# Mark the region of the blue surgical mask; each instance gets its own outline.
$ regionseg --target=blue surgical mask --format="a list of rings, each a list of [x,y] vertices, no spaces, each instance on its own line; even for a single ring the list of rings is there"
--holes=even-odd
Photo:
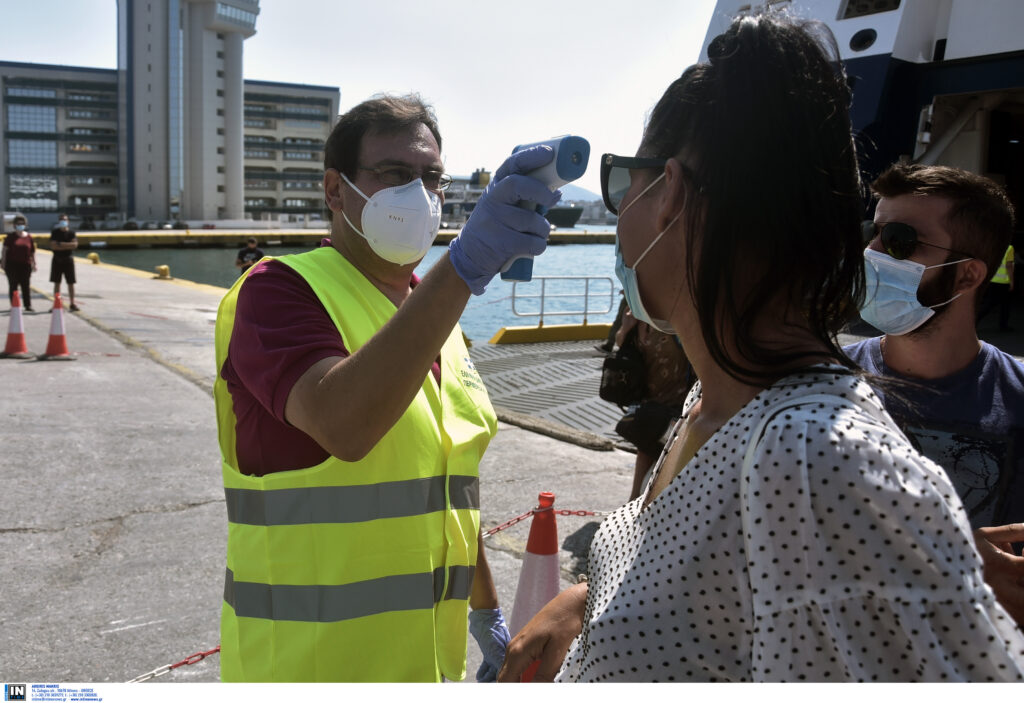
[[[15,224],[15,229],[20,232],[25,230],[26,226],[23,224],[17,224],[16,226]]]
[[[960,297],[960,293],[942,303],[931,306],[923,306],[916,296],[925,270],[957,264],[971,259],[967,258],[956,261],[930,266],[908,260],[899,260],[870,248],[864,251],[866,292],[865,301],[860,312],[862,319],[884,333],[897,336],[906,334],[918,328],[935,314],[935,309],[948,304]]]
[[[625,265],[620,246],[620,239],[617,226],[616,233],[615,254],[616,258],[615,269],[616,274],[622,286],[626,302],[635,318],[639,321],[645,322],[655,329],[665,334],[676,334],[671,325],[667,320],[655,320],[648,314],[641,298],[638,279],[636,269],[644,258],[678,219],[682,212],[682,209],[663,231],[659,233],[647,248],[638,258],[632,268]],[[664,176],[664,172],[619,212],[619,223],[624,213]]]

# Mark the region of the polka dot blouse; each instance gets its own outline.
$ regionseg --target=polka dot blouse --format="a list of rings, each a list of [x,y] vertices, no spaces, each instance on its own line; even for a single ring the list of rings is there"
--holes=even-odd
[[[869,386],[857,377],[824,369],[790,376],[760,393],[701,447],[691,461],[646,508],[642,507],[661,465],[656,466],[642,496],[613,513],[601,526],[591,547],[589,589],[583,630],[570,649],[557,680],[566,681],[1024,681],[1024,637],[984,583],[966,515],[942,468],[917,454],[885,413]],[[794,400],[824,393],[835,403],[806,402],[794,407]],[[687,400],[684,415],[699,396],[699,383]],[[760,435],[745,461],[750,438]]]

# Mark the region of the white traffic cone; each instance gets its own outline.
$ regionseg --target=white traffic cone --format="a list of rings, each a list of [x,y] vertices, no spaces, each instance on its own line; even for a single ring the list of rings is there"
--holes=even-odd
[[[22,359],[34,356],[28,351],[24,329],[20,292],[15,289],[10,311],[9,328],[5,348],[0,354],[0,358],[15,358]]]
[[[39,360],[76,360],[70,355],[66,339],[63,304],[60,294],[56,293],[54,299],[54,305],[51,315],[51,328],[46,352],[38,357]]]
[[[538,499],[538,507],[534,510],[527,544],[509,625],[511,634],[515,636],[531,618],[560,592],[559,551],[556,518],[553,508],[555,494],[548,492],[541,492]],[[531,681],[539,663],[535,661],[521,677],[521,681]]]

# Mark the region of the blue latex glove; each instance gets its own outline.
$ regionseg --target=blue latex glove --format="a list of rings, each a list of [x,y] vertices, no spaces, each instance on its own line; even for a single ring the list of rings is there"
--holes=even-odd
[[[476,676],[477,682],[494,682],[503,664],[507,647],[510,641],[510,634],[500,608],[494,609],[481,609],[471,610],[469,614],[469,631],[477,642],[484,659],[477,672]]]
[[[473,294],[481,295],[490,281],[509,260],[525,255],[538,255],[544,251],[550,229],[548,221],[536,211],[528,210],[518,205],[521,201],[531,201],[549,210],[561,197],[561,191],[550,191],[540,180],[522,175],[548,164],[555,154],[549,146],[539,146],[513,153],[500,167],[478,202],[465,226],[449,246],[450,258],[458,275],[466,282]]]

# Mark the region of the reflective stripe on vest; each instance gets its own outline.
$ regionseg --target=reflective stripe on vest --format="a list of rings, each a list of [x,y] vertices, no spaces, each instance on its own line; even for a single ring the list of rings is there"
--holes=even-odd
[[[433,573],[410,574],[390,576],[349,584],[331,586],[299,585],[271,585],[260,583],[235,582],[231,569],[226,570],[224,601],[233,608],[237,616],[268,619],[278,621],[335,622],[389,612],[431,608],[442,600],[469,599],[475,567],[449,567],[447,589],[444,568],[439,566]]]
[[[294,525],[320,523],[352,523],[380,519],[421,515],[446,509],[446,479],[443,475],[428,478],[378,484],[270,490],[258,490],[234,488],[225,488],[229,523],[253,525]],[[452,509],[479,509],[479,482],[475,477],[451,476],[448,482]]]
[[[476,562],[479,527],[478,463],[496,427],[495,415],[456,326],[441,350],[441,384],[429,374],[409,407],[366,457],[353,463],[330,457],[319,465],[255,477],[242,474],[237,466],[232,398],[219,372],[214,386],[228,519],[228,558],[221,618],[221,677],[233,681],[431,681],[463,678],[465,670],[468,601]],[[395,306],[334,249],[326,248],[279,259],[305,278],[338,329],[346,349],[355,354],[395,313]],[[215,337],[218,371],[226,361],[238,295],[246,281],[241,277],[220,304]]]
[[[1008,263],[1013,261],[1015,255],[1013,246],[1011,244],[1006,251],[994,276],[992,278],[990,282],[1002,284],[1009,284],[1010,280],[1008,270]]]

